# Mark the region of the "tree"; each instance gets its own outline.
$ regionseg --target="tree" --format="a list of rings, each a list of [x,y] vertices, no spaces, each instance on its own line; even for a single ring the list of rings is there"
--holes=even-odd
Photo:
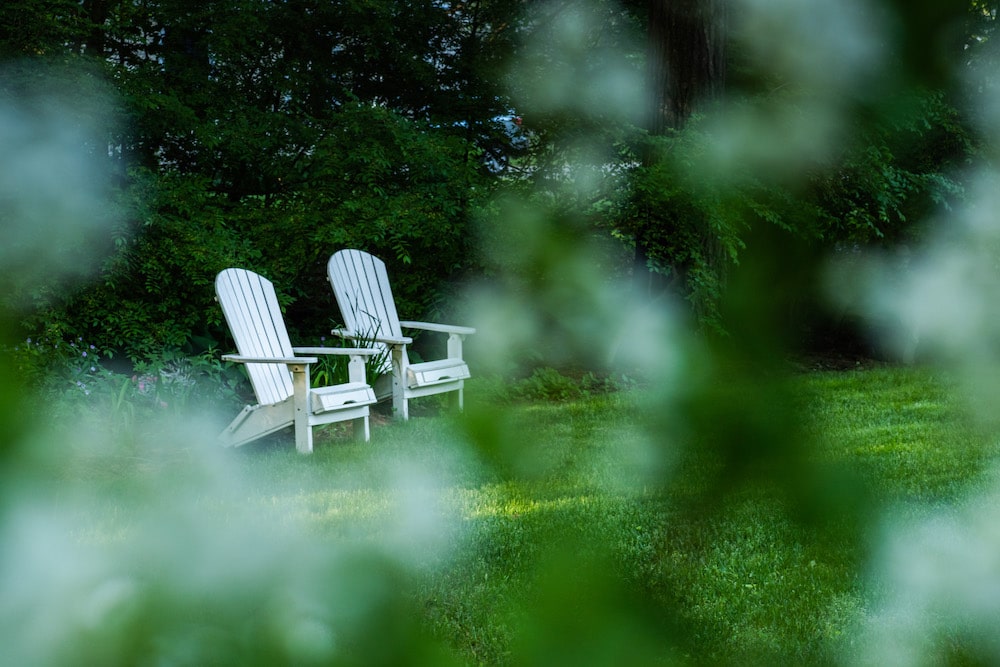
[[[517,4],[507,0],[338,3],[214,0],[196,5],[180,0],[86,0],[82,3],[20,0],[0,10],[30,24],[0,40],[7,52],[39,50],[26,35],[39,35],[48,51],[94,62],[113,80],[132,118],[128,134],[108,141],[129,171],[122,199],[132,202],[131,233],[118,235],[100,281],[78,293],[54,292],[29,326],[56,319],[99,345],[137,358],[156,350],[224,335],[211,294],[211,279],[219,269],[236,264],[263,271],[287,290],[292,326],[318,334],[330,328],[330,291],[322,279],[322,258],[343,245],[361,247],[385,257],[393,269],[411,265],[419,280],[406,281],[399,300],[415,315],[435,306],[437,296],[470,265],[468,223],[479,197],[487,196],[493,176],[487,154],[501,152],[510,139],[496,118],[510,109],[493,76],[511,47]],[[65,12],[46,13],[58,4]]]
[[[0,54],[90,62],[113,81],[131,118],[130,126],[107,140],[120,178],[120,201],[130,206],[130,230],[115,229],[102,281],[81,295],[49,292],[49,308],[33,325],[65,312],[67,324],[112,348],[126,345],[133,356],[190,339],[194,327],[209,339],[222,335],[207,286],[217,269],[239,262],[287,285],[293,324],[315,332],[326,328],[321,259],[335,244],[358,244],[421,277],[400,300],[415,312],[434,307],[435,296],[470,267],[470,221],[499,184],[526,189],[588,225],[588,234],[619,239],[635,257],[634,274],[649,295],[669,286],[689,300],[705,322],[718,321],[716,304],[751,230],[768,225],[830,245],[852,238],[898,239],[925,207],[958,190],[944,172],[972,150],[950,90],[930,88],[936,79],[909,63],[914,44],[933,42],[935,57],[985,62],[995,19],[995,2],[919,2],[903,12],[895,1],[856,5],[874,16],[894,10],[907,28],[890,73],[878,74],[892,95],[879,98],[864,92],[868,83],[811,82],[787,55],[813,53],[792,31],[763,58],[739,30],[752,13],[774,9],[767,5],[707,0],[523,4],[510,0],[332,3],[311,1],[213,0],[196,5],[180,0],[15,0],[0,7]],[[785,139],[774,128],[825,105],[854,124],[839,139],[805,145],[793,169],[768,163]],[[739,153],[742,164],[713,164],[726,129],[753,118],[771,120],[772,146]],[[934,30],[939,23],[964,26],[970,48]],[[123,315],[149,326],[110,333],[106,322]],[[513,113],[526,117],[519,142],[504,123]],[[633,79],[646,70],[645,102],[632,99]],[[901,116],[887,99],[914,101]],[[820,2],[808,15],[842,10]],[[770,16],[803,18],[789,7]],[[106,317],[87,315],[103,302]],[[511,71],[507,60],[516,50],[520,57]],[[931,90],[908,94],[914,82]],[[977,69],[988,86],[990,68]]]
[[[680,2],[665,0],[648,0],[647,52],[648,88],[650,107],[647,128],[650,136],[659,137],[681,130],[688,119],[699,109],[719,101],[724,90],[726,70],[726,0],[684,0]],[[639,205],[639,216],[646,219],[637,221],[634,232],[635,255],[634,270],[637,287],[649,297],[664,286],[656,277],[666,271],[686,282],[691,263],[681,259],[680,253],[674,253],[674,261],[661,266],[661,272],[655,272],[649,264],[654,260],[652,246],[657,240],[684,233],[679,227],[683,224],[678,217],[691,211],[668,210],[661,205],[655,208],[649,202]],[[642,152],[642,165],[649,170],[660,159],[651,143]],[[697,246],[712,242],[707,236],[703,239],[689,238],[687,243]],[[705,235],[710,231],[702,225],[697,228]],[[689,233],[699,234],[689,227]]]
[[[647,66],[649,73],[649,97],[652,106],[647,126],[652,135],[663,135],[668,129],[680,129],[689,117],[699,109],[720,99],[724,90],[727,66],[726,35],[727,6],[725,0],[684,0],[680,2],[665,0],[648,0]]]
[[[717,308],[732,269],[737,266],[748,237],[769,226],[828,249],[844,243],[900,240],[911,236],[930,210],[961,195],[956,170],[975,153],[966,122],[959,113],[953,73],[963,51],[954,31],[968,11],[969,2],[922,3],[902,9],[885,2],[811,8],[696,1],[649,4],[649,94],[654,108],[647,123],[648,138],[637,143],[633,198],[622,208],[616,228],[635,244],[637,276],[647,294],[668,284],[690,301],[703,323],[724,328]],[[868,57],[845,51],[812,28],[826,21],[860,32],[855,43],[868,41]],[[898,43],[876,32],[886,17],[899,14],[906,27]],[[759,35],[785,30],[785,41],[761,41]]]
[[[73,0],[10,0],[0,5],[0,60],[29,57],[40,58],[60,55],[65,52],[66,45],[79,43],[85,37],[87,26],[80,16],[78,3]]]

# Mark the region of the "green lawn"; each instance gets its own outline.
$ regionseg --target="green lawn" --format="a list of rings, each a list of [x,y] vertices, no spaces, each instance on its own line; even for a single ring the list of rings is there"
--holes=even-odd
[[[75,561],[98,561],[76,579],[41,587],[50,595],[97,606],[99,624],[70,624],[56,658],[68,665],[81,655],[110,664],[133,664],[153,654],[166,663],[353,664],[594,665],[659,664],[850,664],[867,661],[870,625],[892,593],[879,574],[877,557],[883,526],[949,508],[958,511],[983,484],[997,445],[974,428],[948,382],[928,370],[885,369],[795,376],[789,388],[800,397],[786,430],[796,435],[756,463],[732,464],[734,445],[720,445],[715,431],[738,436],[745,422],[718,426],[729,410],[703,411],[663,404],[641,390],[500,407],[471,384],[466,417],[422,416],[404,424],[376,423],[371,444],[354,443],[334,428],[319,437],[313,457],[299,457],[287,441],[213,453],[209,462],[190,455],[195,445],[170,449],[177,435],[164,431],[161,444],[134,452],[127,464],[66,463],[60,483],[48,487],[60,507],[73,506],[66,547]],[[946,632],[930,646],[946,658],[970,654],[960,630]],[[109,577],[124,582],[100,605],[83,594]]]

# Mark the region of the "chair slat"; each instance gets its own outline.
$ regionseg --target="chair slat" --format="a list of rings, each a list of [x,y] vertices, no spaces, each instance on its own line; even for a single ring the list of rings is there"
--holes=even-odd
[[[345,324],[348,329],[363,335],[381,334],[385,336],[402,337],[402,332],[384,262],[369,254],[354,250],[346,250],[336,253],[330,260],[329,268],[335,292],[344,318],[354,320]]]
[[[219,273],[216,282],[216,291],[226,319],[234,338],[239,353],[244,356],[261,357],[294,357],[272,283],[263,277],[242,269],[227,269]],[[262,405],[272,405],[288,399],[293,393],[291,375],[286,366],[278,364],[251,364],[246,364],[248,374],[258,400]]]

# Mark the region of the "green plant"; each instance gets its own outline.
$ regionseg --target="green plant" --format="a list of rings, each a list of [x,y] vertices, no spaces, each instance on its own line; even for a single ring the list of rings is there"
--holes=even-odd
[[[101,356],[96,346],[78,336],[66,339],[52,338],[28,339],[8,350],[21,380],[32,390],[44,398],[44,404],[59,415],[89,418],[97,414],[105,414],[117,432],[128,432],[139,418],[162,412],[179,414],[210,406],[237,406],[247,393],[245,377],[238,368],[223,363],[213,348],[190,356],[178,349],[164,351],[160,356],[128,365]]]
[[[544,367],[535,369],[531,376],[517,383],[515,391],[520,397],[531,400],[566,400],[580,397],[583,393],[581,386],[577,381],[563,375],[556,369]]]
[[[181,350],[167,350],[161,356],[135,365],[135,372],[140,381],[144,380],[143,393],[155,401],[172,405],[182,410],[205,401],[230,404],[238,402],[248,393],[245,377],[238,366],[223,362],[217,350],[211,347],[197,354],[191,354]]]
[[[87,397],[97,384],[108,376],[108,370],[100,363],[100,354],[96,346],[85,342],[82,336],[71,338],[59,338],[57,329],[48,336],[38,339],[27,338],[24,342],[14,346],[9,352],[13,355],[15,368],[27,384],[59,391],[71,388]]]
[[[366,379],[369,384],[373,385],[384,376],[391,374],[391,350],[388,345],[377,342],[377,338],[380,334],[381,323],[374,318],[369,318],[375,325],[367,331],[357,332],[349,339],[338,336],[339,344],[344,347],[351,347],[368,348],[378,350],[376,354],[365,357],[366,373]],[[341,381],[346,381],[347,375],[347,360],[341,356],[339,363],[340,367],[340,375]],[[333,331],[343,330],[341,325],[335,324]]]
[[[133,382],[130,378],[123,378],[121,381],[121,386],[117,394],[112,394],[111,410],[112,424],[118,427],[128,429],[134,426],[136,415],[136,408],[134,403],[130,399]]]
[[[310,380],[312,387],[323,387],[348,382],[348,357],[337,354],[317,354],[313,355],[318,361],[310,366]],[[317,344],[313,347],[327,347],[327,336],[320,336]],[[369,368],[368,382],[372,382]]]
[[[312,387],[322,387],[345,382],[347,377],[347,372],[346,365],[343,358],[336,355],[329,355],[321,354],[316,356],[318,362],[310,367],[310,378]],[[321,336],[319,346],[325,347],[326,336]]]

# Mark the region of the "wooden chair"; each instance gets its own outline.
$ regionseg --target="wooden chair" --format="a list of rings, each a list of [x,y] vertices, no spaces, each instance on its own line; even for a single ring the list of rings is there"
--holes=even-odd
[[[408,401],[413,398],[455,391],[454,401],[460,411],[463,407],[464,381],[471,376],[462,351],[464,337],[475,333],[475,328],[411,321],[399,321],[384,262],[368,253],[357,250],[342,250],[332,255],[328,263],[328,275],[345,325],[345,329],[335,329],[333,333],[387,353],[377,371],[385,374],[375,384],[376,396],[381,400],[391,395],[395,417],[405,420],[409,418]],[[445,358],[419,363],[410,363],[406,347],[413,340],[403,335],[403,328],[423,330],[448,334]]]
[[[294,424],[296,447],[300,453],[311,453],[313,449],[312,426],[348,420],[352,420],[355,436],[369,441],[369,406],[377,402],[373,390],[365,381],[365,358],[374,351],[357,348],[304,348],[291,346],[272,283],[258,274],[242,269],[230,268],[219,273],[215,284],[217,297],[240,354],[222,356],[225,360],[245,364],[258,404],[246,407],[218,437],[225,446],[239,446]],[[314,389],[310,387],[310,364],[318,363],[318,354],[349,355],[349,383]]]

